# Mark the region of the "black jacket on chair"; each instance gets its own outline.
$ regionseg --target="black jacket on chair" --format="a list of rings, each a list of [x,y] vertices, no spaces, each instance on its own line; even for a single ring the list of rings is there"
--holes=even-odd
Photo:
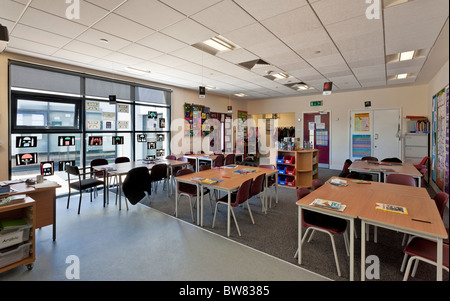
[[[146,196],[146,192],[151,196],[151,178],[147,167],[139,167],[132,169],[128,172],[126,177],[122,185],[122,189],[124,194],[131,204],[135,205],[139,202]]]

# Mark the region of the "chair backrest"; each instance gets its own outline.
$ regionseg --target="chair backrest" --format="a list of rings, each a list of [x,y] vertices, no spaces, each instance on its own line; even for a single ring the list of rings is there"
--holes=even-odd
[[[177,187],[178,193],[187,191],[188,189],[192,190],[192,187],[193,185],[196,189],[196,185],[186,183],[177,181]],[[189,169],[181,169],[177,171],[175,176],[178,177],[184,175],[193,173],[193,170]]]
[[[115,163],[121,163],[130,162],[130,159],[127,157],[118,157],[115,159]]]
[[[69,164],[67,164],[66,167],[66,171],[68,174],[68,178],[70,182],[70,175],[73,175],[80,176],[79,168],[77,166],[73,166]]]
[[[312,186],[313,190],[314,190],[322,186],[323,184],[323,182],[321,180],[317,179],[313,179],[312,182]]]
[[[167,164],[164,163],[160,163],[155,165],[151,168],[151,172],[150,174],[152,181],[159,181],[167,177]]]
[[[145,197],[145,192],[147,192],[150,196],[151,192],[151,178],[147,167],[143,166],[144,167],[139,167],[131,169],[128,173],[122,185],[122,189],[124,194],[131,204],[135,205]]]
[[[199,166],[199,171],[201,171],[211,169],[211,166],[208,164],[204,164]]]
[[[412,176],[400,174],[389,174],[386,178],[386,183],[399,184],[399,185],[416,186],[416,180]]]
[[[176,160],[176,156],[174,155],[169,155],[165,157],[167,158],[165,159],[170,160]]]
[[[340,174],[339,173],[339,177],[345,177],[350,173],[349,168],[352,163],[353,162],[349,159],[345,160],[343,168]]]
[[[183,156],[183,157],[178,158],[177,160],[179,161],[188,162],[188,159],[187,158]]]
[[[447,193],[443,192],[440,192],[436,194],[434,198],[436,205],[441,216],[442,218],[444,213],[446,205],[449,199],[449,195]]]
[[[362,157],[361,160],[372,161],[378,161],[378,158],[369,156],[365,156],[367,157]]]
[[[235,154],[228,154],[225,159],[225,161],[224,165],[228,165],[236,163],[235,162]]]
[[[218,155],[214,161],[214,167],[220,167],[224,165],[224,155]]]
[[[259,165],[259,167],[264,168],[271,169],[275,169],[275,166],[273,165],[269,165],[271,164],[266,165],[262,164],[263,165]]]
[[[398,159],[400,158],[393,157],[391,158],[386,158],[381,161],[381,162],[385,162],[398,163],[402,163],[402,160]]]
[[[310,190],[304,187],[298,187],[296,193],[297,191],[297,200],[300,200],[301,199],[310,193]]]
[[[250,193],[249,197],[252,197],[259,194],[259,193],[263,191],[265,177],[265,173],[262,174],[257,176],[253,181],[251,186]]]
[[[92,160],[90,165],[91,167],[96,166],[104,165],[108,165],[108,161],[106,159],[102,158],[99,158]],[[104,172],[102,171],[98,172],[92,174],[96,176],[94,177],[102,178],[104,176]]]
[[[253,180],[254,179],[249,179],[242,183],[238,190],[236,197],[235,204],[236,205],[240,204],[248,200],[250,195],[250,190]]]

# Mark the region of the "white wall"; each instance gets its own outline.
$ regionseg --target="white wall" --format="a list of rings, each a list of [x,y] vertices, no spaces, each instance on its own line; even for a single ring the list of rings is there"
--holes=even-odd
[[[364,101],[371,101],[372,109],[385,108],[401,108],[403,117],[407,115],[426,115],[428,111],[428,106],[429,102],[427,85],[421,85],[419,86],[410,86],[392,87],[345,92],[333,92],[330,96],[316,95],[294,97],[278,98],[274,101],[273,99],[268,99],[253,101],[248,101],[248,110],[249,114],[261,114],[294,112],[296,116],[295,121],[296,133],[297,137],[302,137],[303,129],[302,118],[304,112],[310,112],[322,110],[331,112],[331,136],[330,140],[331,146],[331,157],[330,168],[341,170],[344,162],[349,156],[349,126],[350,110],[364,110]],[[310,107],[310,101],[323,100],[323,107]],[[402,125],[405,129],[405,120]]]

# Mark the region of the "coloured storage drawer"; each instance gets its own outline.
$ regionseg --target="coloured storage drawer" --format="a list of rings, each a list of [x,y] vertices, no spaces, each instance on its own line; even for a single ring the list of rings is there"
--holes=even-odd
[[[278,166],[277,168],[278,170],[278,174],[284,174],[282,175],[286,174],[286,170],[285,172],[286,167],[284,166]]]
[[[289,164],[294,164],[295,162],[295,156],[291,156],[287,155],[288,156],[284,156],[284,163]]]
[[[290,177],[292,176],[286,178],[286,185],[288,186],[295,187],[295,177]]]
[[[295,173],[295,167],[293,166],[287,166],[285,169],[285,174],[288,175],[293,175],[294,177]]]
[[[284,157],[286,156],[282,155],[278,155],[277,159],[276,160],[277,163],[284,163]]]
[[[15,227],[15,229],[5,229],[1,231],[0,232],[0,249],[1,249],[21,243],[29,240],[29,234],[30,228],[33,226],[29,225],[25,225],[21,227]]]

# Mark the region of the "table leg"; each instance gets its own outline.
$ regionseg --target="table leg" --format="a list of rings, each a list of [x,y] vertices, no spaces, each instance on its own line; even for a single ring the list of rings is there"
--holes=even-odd
[[[417,178],[418,187],[421,187],[421,177],[417,177],[416,180]]]
[[[301,265],[302,255],[302,209],[299,205],[298,208],[298,247],[297,251],[298,259],[298,264]]]
[[[355,232],[354,223],[354,219],[351,219],[350,222],[350,234],[349,232],[350,244],[350,281],[354,281],[354,230]]]
[[[228,191],[228,198],[227,215],[227,236],[230,236],[230,225],[231,209],[231,191]]]
[[[442,265],[443,259],[443,240],[440,238],[438,238],[437,241],[437,262],[436,266],[437,272],[436,270],[437,275],[436,279],[438,280],[436,281],[442,281],[443,273],[443,269]]]
[[[178,217],[178,213],[177,215],[178,211],[178,186],[176,182],[177,182],[175,179],[175,216]]]
[[[365,233],[366,224],[365,223],[362,219],[361,222],[361,281],[365,281],[365,242],[365,238],[364,240],[366,234]],[[353,232],[352,235],[353,237]]]
[[[275,181],[276,179],[275,183],[276,199],[276,204],[278,204],[278,173],[274,174],[276,175]]]
[[[203,185],[199,185],[200,195],[200,203],[197,207],[197,224],[201,226],[203,226],[203,208],[204,198]],[[198,198],[197,199],[198,201]]]

